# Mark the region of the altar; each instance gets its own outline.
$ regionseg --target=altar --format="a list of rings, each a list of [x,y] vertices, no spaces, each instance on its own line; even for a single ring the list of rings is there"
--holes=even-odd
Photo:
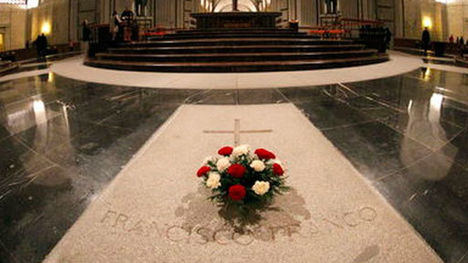
[[[190,15],[196,20],[196,25],[197,29],[202,30],[225,29],[272,29],[276,28],[276,24],[277,18],[281,16],[281,13],[277,12],[235,12],[205,13],[195,13]]]

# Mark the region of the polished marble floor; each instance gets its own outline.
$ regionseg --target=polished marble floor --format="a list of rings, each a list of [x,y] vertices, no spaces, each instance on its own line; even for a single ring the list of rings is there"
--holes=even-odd
[[[64,78],[51,74],[14,80],[0,83],[0,262],[40,262],[55,245],[88,205],[117,174],[143,144],[181,104],[241,104],[294,103],[389,201],[437,252],[447,262],[468,262],[468,75],[424,68],[403,75],[370,81],[300,88],[245,90],[197,90],[151,89],[111,86],[81,82]]]

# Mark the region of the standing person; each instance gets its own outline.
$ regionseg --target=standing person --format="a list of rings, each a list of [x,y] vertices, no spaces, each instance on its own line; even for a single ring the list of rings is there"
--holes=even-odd
[[[452,35],[450,35],[449,39],[449,43],[452,44],[454,43],[454,36]]]
[[[43,56],[45,57],[47,55],[48,41],[46,36],[43,32],[42,37],[42,46]]]
[[[392,34],[389,28],[387,28],[389,27],[385,28],[385,44],[387,49],[390,48],[390,44],[392,36]]]
[[[460,39],[460,46],[459,44],[460,48],[460,56],[462,57],[464,56],[465,44],[463,36],[461,36]]]
[[[41,35],[38,35],[36,39],[34,40],[33,44],[36,48],[38,58],[42,57],[41,56]]]
[[[89,27],[88,21],[85,19],[82,23],[82,36],[81,49],[86,55],[88,54],[91,31]]]
[[[458,38],[457,36],[457,38],[458,40],[456,44],[457,49],[459,56],[459,57],[463,57],[464,53],[464,41],[463,37]]]
[[[428,28],[429,27],[425,27],[425,28],[422,34],[422,44],[424,51],[424,56],[427,56],[427,51],[429,48],[430,38],[430,34]]]
[[[127,7],[124,8],[126,9],[122,12],[121,17],[122,20],[124,25],[123,36],[124,41],[131,41],[132,30],[131,27],[132,22],[134,15],[134,13]]]
[[[123,38],[120,37],[122,33],[122,21],[118,13],[114,10],[112,14],[114,23],[113,31],[113,35],[112,40],[115,41],[118,39],[119,41]]]
[[[36,47],[38,58],[41,58],[45,56],[46,55],[47,45],[48,47],[47,39],[44,33],[40,34],[42,35],[38,35],[38,36],[34,42],[34,44]]]

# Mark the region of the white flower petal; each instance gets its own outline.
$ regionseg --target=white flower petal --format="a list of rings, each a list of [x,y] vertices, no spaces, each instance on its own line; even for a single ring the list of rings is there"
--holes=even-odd
[[[265,162],[263,162],[259,160],[254,160],[250,165],[250,167],[254,169],[257,172],[262,172],[265,168],[266,167],[264,163]]]
[[[219,159],[216,164],[217,168],[219,172],[224,172],[231,164],[230,160],[229,159],[229,158],[224,157],[226,158]]]
[[[213,190],[214,189],[219,188],[217,187],[221,186],[220,180],[221,178],[220,174],[215,172],[211,172],[208,174],[208,178],[206,182],[206,186]]]
[[[256,194],[261,196],[265,194],[269,191],[270,187],[270,183],[269,182],[261,181],[256,181],[252,189]]]
[[[248,155],[250,151],[250,146],[245,144],[246,145],[241,145],[234,148],[231,156],[238,157],[242,155]]]

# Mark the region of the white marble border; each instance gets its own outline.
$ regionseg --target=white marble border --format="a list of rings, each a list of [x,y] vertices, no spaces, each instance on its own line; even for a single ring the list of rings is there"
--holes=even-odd
[[[332,84],[340,82],[351,82],[375,79],[398,75],[417,69],[423,65],[422,61],[418,58],[401,54],[402,53],[392,52],[390,61],[378,64],[363,66],[345,68],[302,71],[269,72],[257,73],[164,73],[142,72],[126,71],[102,69],[85,66],[82,62],[83,58],[75,58],[56,63],[51,66],[51,71],[57,74],[69,78],[89,82],[113,85],[141,87],[158,88],[195,89],[236,89],[269,88],[301,87],[308,86]]]
[[[157,88],[216,89],[251,88],[263,88],[296,87],[332,84],[342,82],[351,82],[382,78],[402,74],[421,67],[427,67],[447,71],[468,74],[468,69],[454,66],[423,63],[420,57],[409,55],[391,50],[391,61],[379,64],[357,67],[323,70],[262,73],[214,73],[208,74],[182,73],[155,73],[122,71],[99,69],[83,66],[81,57],[68,58],[52,65],[52,72],[65,77],[83,81],[114,85]],[[48,73],[50,69],[42,69],[10,74],[0,78],[0,82],[8,81],[21,78],[35,76]]]

